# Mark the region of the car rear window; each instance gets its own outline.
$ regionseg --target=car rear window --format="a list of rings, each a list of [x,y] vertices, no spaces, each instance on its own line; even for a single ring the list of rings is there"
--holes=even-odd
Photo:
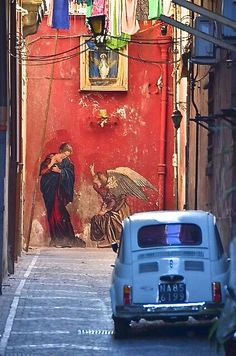
[[[200,245],[202,241],[202,235],[200,227],[194,224],[158,224],[152,225],[144,226],[138,230],[138,245],[143,248],[147,247],[168,246],[174,246],[185,245],[189,246],[196,245]]]

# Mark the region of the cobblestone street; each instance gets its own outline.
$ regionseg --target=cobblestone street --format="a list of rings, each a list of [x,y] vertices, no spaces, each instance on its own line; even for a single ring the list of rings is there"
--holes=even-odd
[[[177,356],[188,355],[215,355],[214,351],[210,349],[207,338],[207,334],[202,331],[197,333],[191,328],[171,326],[158,326],[151,324],[144,328],[142,324],[134,328],[133,335],[127,340],[114,340],[112,336],[113,324],[110,307],[109,289],[112,267],[116,255],[109,249],[46,248],[42,249],[33,249],[23,254],[16,266],[15,274],[10,276],[3,286],[3,294],[0,298],[0,355],[25,356],[34,355],[163,355],[173,354]]]
[[[40,355],[47,354],[79,354],[79,350],[90,352],[97,349],[94,343],[94,334],[110,334],[112,329],[112,321],[110,317],[108,288],[111,270],[110,264],[114,259],[114,254],[110,251],[101,251],[90,249],[85,251],[81,249],[52,249],[33,250],[22,257],[18,265],[15,275],[11,276],[8,281],[3,287],[3,294],[0,298],[1,316],[1,354],[18,355],[36,354]],[[103,350],[102,344],[99,349]]]

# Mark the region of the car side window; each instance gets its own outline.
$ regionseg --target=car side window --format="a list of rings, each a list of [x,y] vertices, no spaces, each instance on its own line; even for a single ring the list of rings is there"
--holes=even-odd
[[[224,252],[224,250],[223,246],[219,232],[219,231],[216,225],[215,226],[215,233],[216,239],[217,249],[218,259],[219,259],[223,256]]]
[[[125,262],[124,261],[124,257],[123,259],[124,256],[123,249],[124,248],[123,245],[123,233],[121,233],[119,245],[117,257],[119,258],[121,263]]]

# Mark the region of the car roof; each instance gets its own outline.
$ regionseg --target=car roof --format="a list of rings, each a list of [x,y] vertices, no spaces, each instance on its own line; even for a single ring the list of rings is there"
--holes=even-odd
[[[136,213],[128,217],[131,222],[139,222],[144,221],[148,222],[148,221],[164,223],[192,223],[196,222],[194,223],[200,223],[210,218],[214,218],[214,216],[209,212],[208,212],[201,210],[185,210],[181,211],[172,210],[168,210],[164,211],[154,211],[142,212]]]
[[[216,217],[209,212],[201,210],[188,210],[178,211],[173,210],[169,211],[152,211],[136,213],[130,216],[124,220],[123,225],[123,236],[125,236],[122,241],[126,247],[123,251],[129,251],[130,249],[133,251],[138,251],[142,249],[138,245],[137,235],[140,228],[150,225],[163,224],[194,224],[200,227],[202,231],[202,241],[201,245],[197,246],[188,246],[188,248],[210,248],[210,253],[214,255],[215,253],[215,245],[212,241],[215,237],[215,229]],[[173,248],[181,248],[176,246]]]

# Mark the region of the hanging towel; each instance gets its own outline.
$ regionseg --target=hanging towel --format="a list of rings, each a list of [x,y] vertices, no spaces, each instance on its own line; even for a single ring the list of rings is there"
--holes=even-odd
[[[113,49],[121,49],[125,47],[128,43],[129,40],[130,42],[131,37],[130,35],[123,33],[122,32],[120,37],[116,39],[114,38],[110,38],[106,40],[106,44],[108,48]]]
[[[52,25],[52,21],[53,9],[53,5],[54,1],[53,0],[49,0],[48,7],[48,12],[47,25],[51,27]]]
[[[122,40],[123,38],[126,39],[130,39],[130,35],[122,33],[121,24],[122,4],[122,0],[110,0],[109,3],[109,10],[108,14],[109,20],[109,25],[108,38],[106,41],[106,43],[109,48],[116,49],[122,48],[126,46],[127,42],[126,40]]]
[[[137,20],[143,21],[148,20],[149,8],[148,0],[137,0],[137,5],[136,16]]]
[[[136,18],[137,0],[122,0],[122,13],[121,28],[122,32],[127,34],[132,35],[139,31],[139,26],[138,22]]]
[[[121,36],[121,10],[122,12],[121,7],[122,3],[121,0],[110,0],[109,3],[109,34],[112,36],[118,37]]]
[[[92,4],[91,15],[92,16],[102,15],[106,15],[106,20],[105,27],[108,32],[109,23],[108,16],[108,0],[94,0]]]
[[[95,0],[93,1],[92,10],[92,16],[99,15],[103,15],[105,14],[106,16],[106,0]]]
[[[53,28],[60,29],[69,29],[69,4],[68,0],[50,0],[49,6],[48,25]]]
[[[92,0],[91,0],[87,3],[86,12],[86,17],[90,17],[92,13]]]
[[[149,0],[149,14],[148,19],[155,19],[159,18],[162,12],[162,4],[161,0]]]

